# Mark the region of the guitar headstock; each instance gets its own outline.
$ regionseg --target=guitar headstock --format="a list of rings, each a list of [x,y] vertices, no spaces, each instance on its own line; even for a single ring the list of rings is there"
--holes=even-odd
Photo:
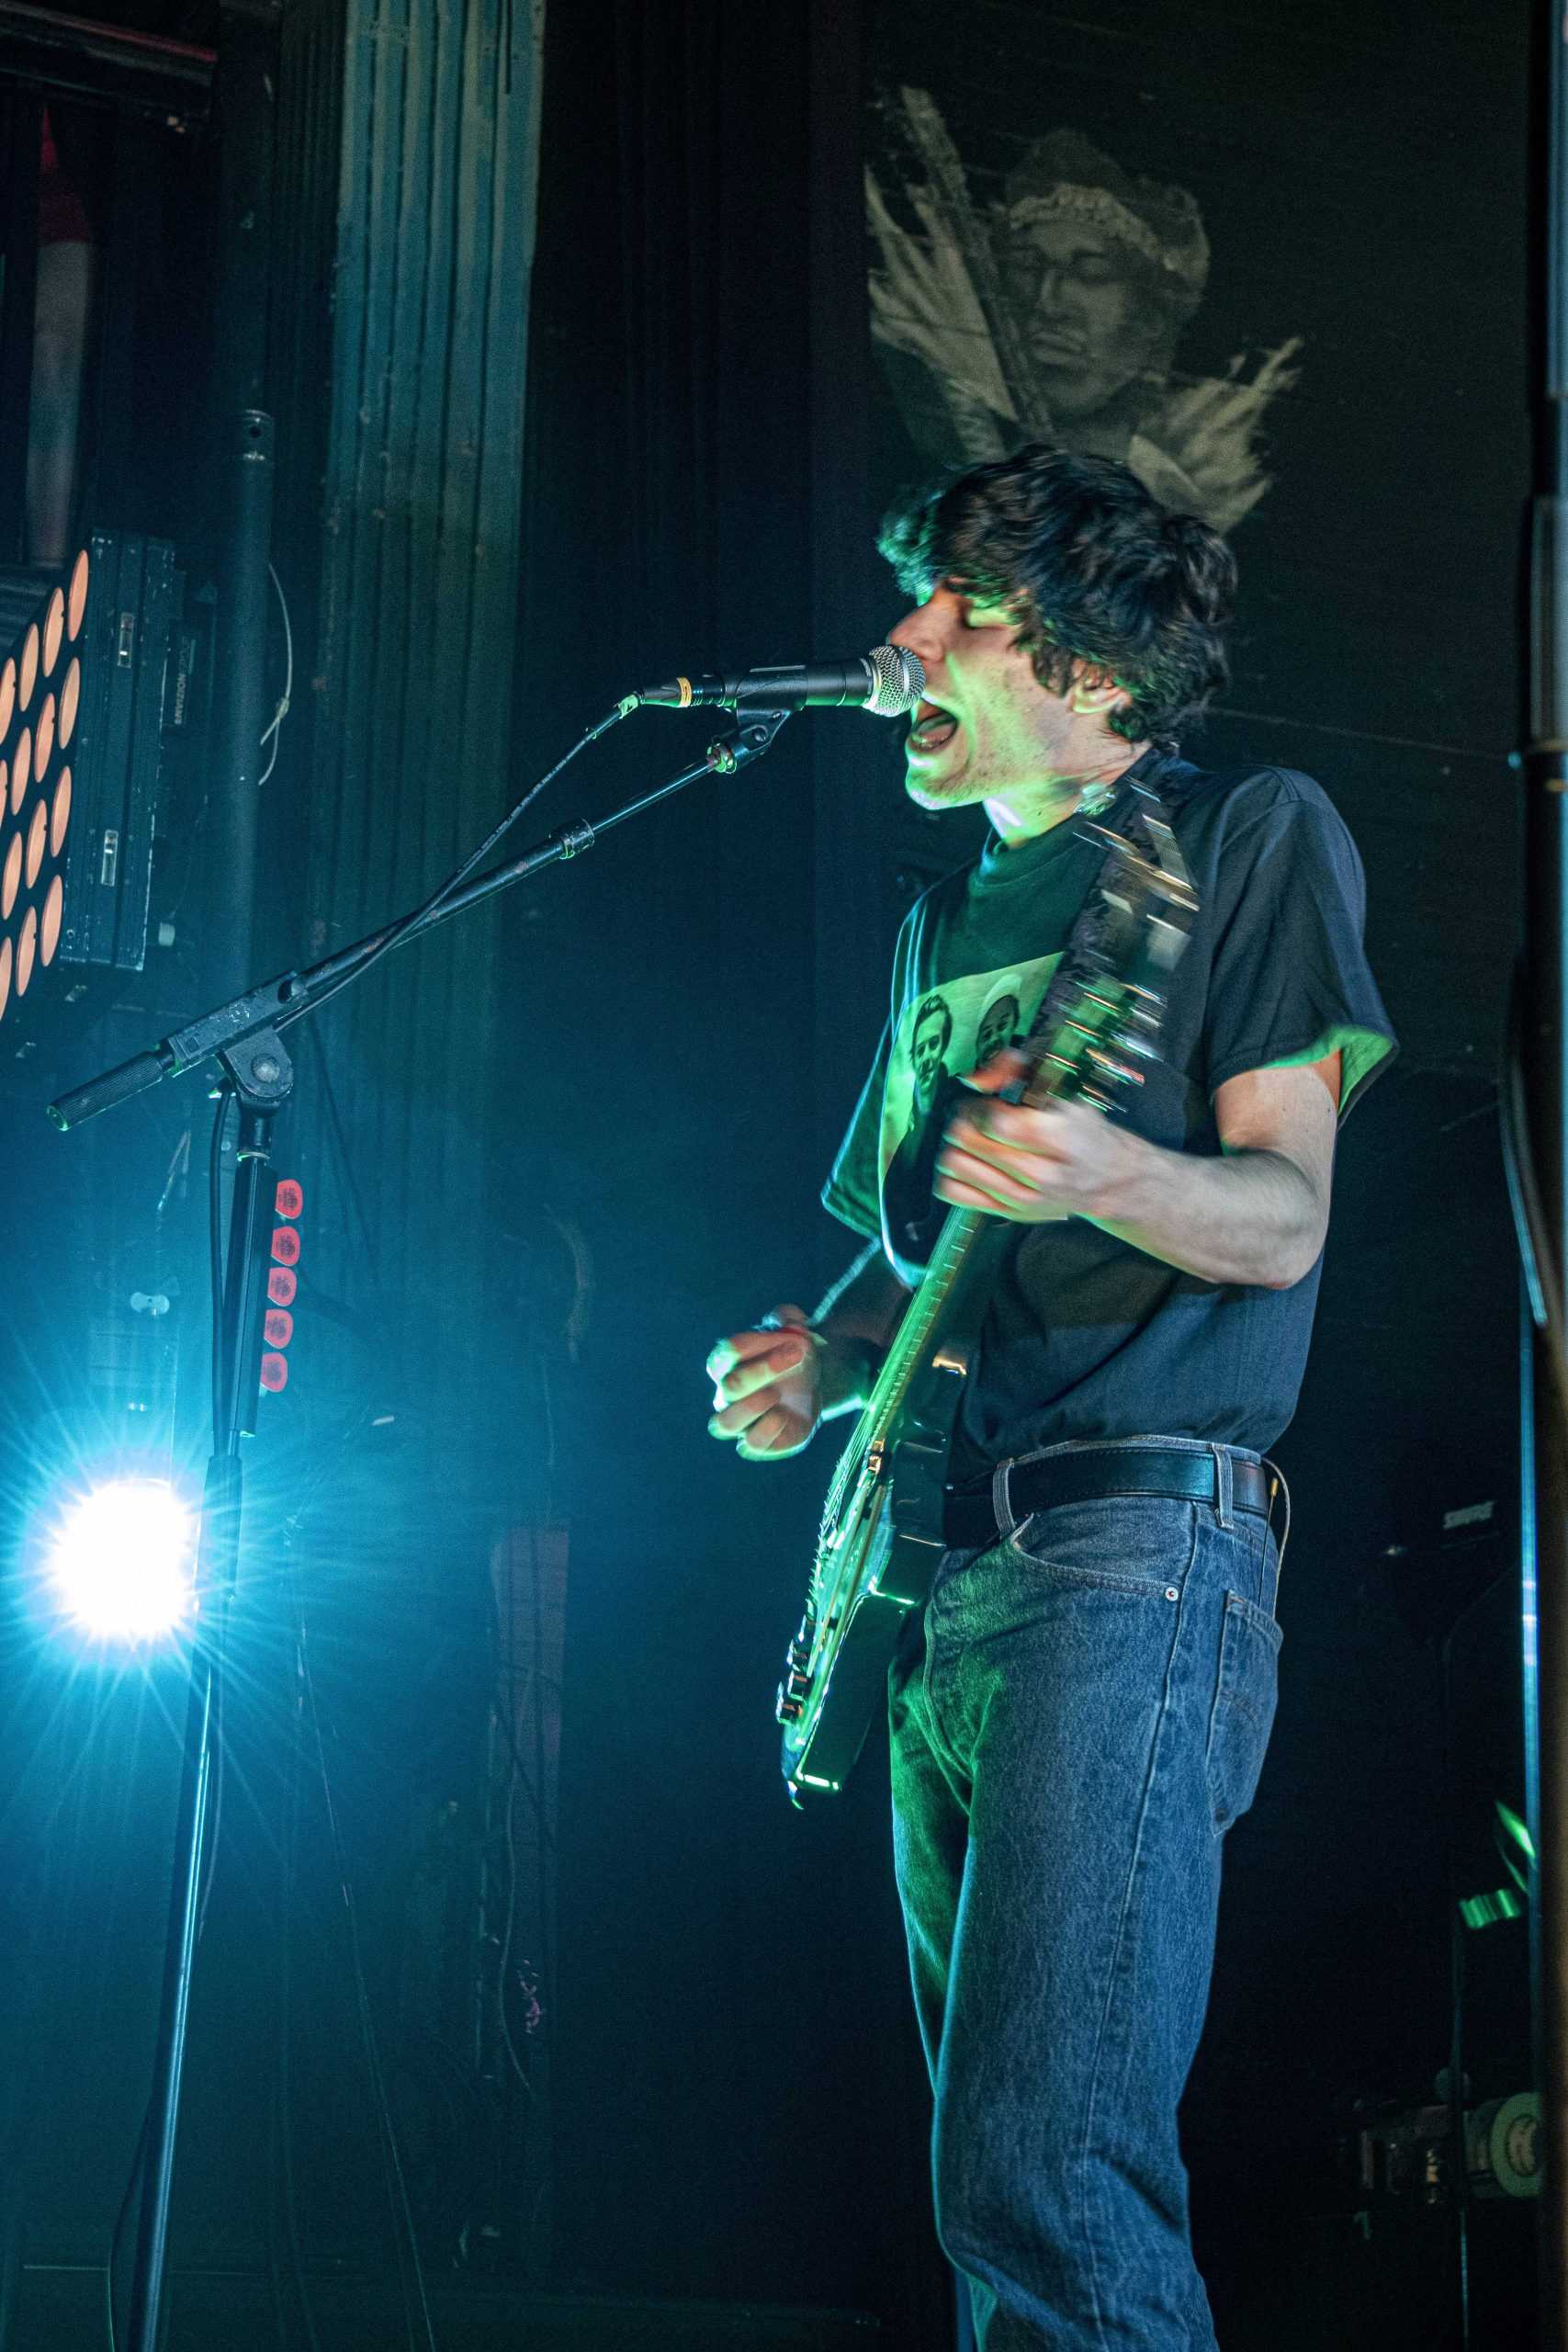
[[[1047,1034],[1031,1035],[1022,1049],[1033,1066],[1031,1075],[1008,1094],[1029,1105],[1071,1097],[1109,1112],[1118,1108],[1117,1091],[1145,1082],[1139,1064],[1156,1057],[1169,980],[1187,942],[1200,902],[1188,868],[1164,812],[1145,796],[1140,817],[1149,847],[1087,819],[1077,829],[1106,850],[1108,862],[1097,886],[1100,921],[1089,960],[1091,972]]]

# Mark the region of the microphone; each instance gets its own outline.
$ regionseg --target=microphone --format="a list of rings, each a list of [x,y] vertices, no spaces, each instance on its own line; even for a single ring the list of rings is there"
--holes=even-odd
[[[921,700],[925,681],[924,668],[916,654],[884,644],[848,662],[755,669],[728,678],[706,673],[692,678],[681,677],[627,698],[630,707],[686,707],[716,705],[738,709],[792,710],[810,706],[855,706],[882,718],[907,715]]]

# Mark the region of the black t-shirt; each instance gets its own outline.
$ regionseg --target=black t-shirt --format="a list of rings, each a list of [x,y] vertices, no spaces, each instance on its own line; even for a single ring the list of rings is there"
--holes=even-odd
[[[1131,1130],[1168,1149],[1219,1155],[1213,1096],[1224,1080],[1246,1071],[1342,1054],[1342,1116],[1394,1050],[1392,1030],[1361,948],[1365,886],[1355,844],[1321,787],[1303,774],[1270,768],[1242,776],[1211,775],[1165,752],[1149,752],[1131,772],[1160,793],[1199,896],[1199,910],[1170,987],[1159,1056],[1123,1113]],[[1214,1283],[1178,1270],[1078,1218],[1013,1228],[965,1396],[955,1475],[1059,1441],[1165,1433],[1267,1449],[1292,1416],[1310,1339],[1321,1266],[1286,1291]],[[951,1115],[954,1080],[1030,1024],[1103,860],[1103,851],[1069,821],[1010,849],[993,839],[975,864],[928,890],[907,917],[896,951],[889,1025],[823,1195],[827,1207],[859,1232],[878,1235],[899,1274],[915,1283],[942,1222],[928,1195],[936,1135]],[[910,1197],[917,1171],[928,1189]]]

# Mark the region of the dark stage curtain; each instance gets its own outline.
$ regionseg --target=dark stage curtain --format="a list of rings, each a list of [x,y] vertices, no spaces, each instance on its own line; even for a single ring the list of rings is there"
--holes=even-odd
[[[947,2343],[946,2289],[926,2220],[925,2114],[886,1859],[885,1772],[874,1757],[832,1816],[792,1817],[776,1775],[770,1703],[830,1464],[824,1452],[767,1474],[743,1468],[707,1438],[702,1362],[716,1333],[815,1286],[847,1254],[814,1204],[831,1125],[845,1114],[847,1086],[824,1084],[823,1033],[857,1060],[874,1039],[889,939],[871,941],[864,1004],[843,976],[863,952],[841,844],[884,744],[873,721],[829,712],[794,720],[769,760],[737,783],[703,785],[616,833],[510,915],[515,1049],[508,1226],[540,1253],[569,1225],[592,1272],[591,1314],[555,1444],[573,1527],[563,1743],[556,2109],[558,2256],[562,2272],[627,2289],[854,2306],[881,2312],[900,2346]],[[847,4],[749,13],[709,0],[553,12],[549,27],[526,458],[517,775],[536,772],[622,691],[682,672],[847,653],[877,641],[890,615],[865,512],[869,365],[862,217],[859,13]],[[686,763],[715,730],[702,717],[644,714],[619,730],[554,797],[548,821],[601,811]],[[825,891],[846,893],[834,1004],[815,926]]]

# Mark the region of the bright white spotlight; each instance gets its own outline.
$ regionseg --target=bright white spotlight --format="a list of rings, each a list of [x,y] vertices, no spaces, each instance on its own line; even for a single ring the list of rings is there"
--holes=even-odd
[[[130,1479],[111,1482],[86,1495],[69,1510],[51,1547],[49,1569],[68,1617],[93,1635],[110,1640],[150,1641],[173,1631],[190,1613],[193,1600],[194,1515],[165,1480]]]

